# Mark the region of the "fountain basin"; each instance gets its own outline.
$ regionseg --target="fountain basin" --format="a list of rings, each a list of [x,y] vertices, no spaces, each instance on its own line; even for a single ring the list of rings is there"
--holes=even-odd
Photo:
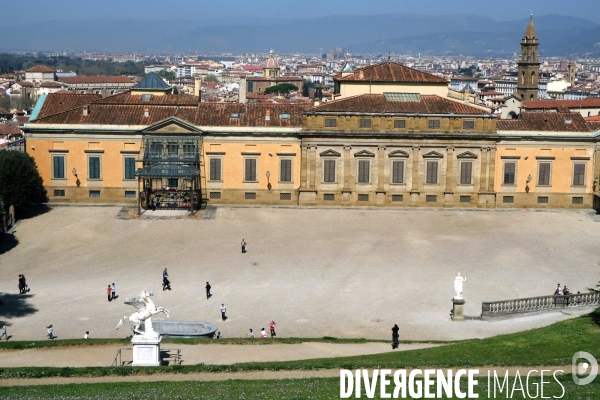
[[[211,339],[218,328],[217,326],[211,323],[202,321],[184,321],[162,320],[158,320],[152,319],[152,328],[162,336],[170,337],[193,338],[198,338],[202,337]]]

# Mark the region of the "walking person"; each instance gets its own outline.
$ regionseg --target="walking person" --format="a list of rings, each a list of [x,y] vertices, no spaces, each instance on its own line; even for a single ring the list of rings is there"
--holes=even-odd
[[[20,295],[25,293],[25,279],[23,275],[21,274],[19,274],[18,285]]]
[[[116,293],[116,288],[115,283],[112,283],[111,288],[111,300],[113,300],[117,298]]]
[[[88,339],[89,337],[89,331],[86,331],[84,337],[84,339]]]
[[[241,246],[242,253],[245,253],[246,252],[246,248],[247,242],[246,244],[245,239],[242,239]]]
[[[252,329],[249,329],[248,337],[254,339],[255,337],[255,336]]]
[[[49,339],[54,339],[56,336],[53,335],[53,325],[49,325],[48,327],[47,325],[47,335]]]
[[[392,345],[392,349],[397,349],[399,345],[399,328],[397,324],[396,323],[392,329],[392,338],[393,342]]]
[[[167,289],[170,290],[171,290],[170,282],[168,278],[169,276],[167,270],[167,268],[165,268],[162,275],[163,275],[163,291]]]
[[[267,336],[264,326],[261,330],[261,336],[259,337],[263,338],[266,338]]]
[[[227,318],[226,313],[226,308],[223,303],[221,306],[221,309],[222,319],[224,322]]]
[[[273,321],[268,322],[269,325],[271,338],[274,338],[276,336],[275,327],[276,323]]]
[[[2,335],[0,335],[0,339],[1,341],[2,337],[6,337],[6,340],[10,339],[9,338],[7,334],[7,327],[5,323],[3,325],[2,331]]]
[[[111,291],[111,286],[109,283],[107,289],[107,295],[109,303],[111,300],[111,295],[112,289]]]
[[[210,292],[211,288],[211,286],[207,280],[206,284],[205,289],[206,287],[206,294],[208,300],[211,296],[212,296]]]

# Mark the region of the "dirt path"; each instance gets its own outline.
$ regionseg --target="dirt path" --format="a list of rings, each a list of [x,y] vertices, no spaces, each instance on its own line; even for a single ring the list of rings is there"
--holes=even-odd
[[[165,344],[161,346],[161,350],[172,349],[181,349],[182,365],[209,364],[229,364],[251,362],[268,362],[352,356],[384,353],[392,350],[390,344],[377,342],[340,344],[319,342],[307,342],[295,344],[276,344],[260,345],[257,341],[257,345],[226,345],[217,343],[213,344],[187,345]],[[3,367],[85,367],[91,366],[106,367],[111,365],[117,352],[117,346],[89,346],[58,348],[49,348],[18,350],[8,350],[0,352],[1,363]],[[438,346],[433,344],[401,344],[399,350],[404,351]],[[132,361],[132,353],[130,348],[122,351],[122,361]]]
[[[176,374],[162,374],[127,376],[109,376],[93,378],[85,377],[64,378],[60,377],[33,379],[12,378],[0,380],[0,386],[56,385],[67,384],[79,384],[125,382],[147,382],[170,381],[212,381],[235,380],[269,380],[315,378],[340,377],[340,369],[326,369],[306,371],[297,370],[283,371],[260,371],[238,372],[204,373]],[[571,365],[568,366],[524,367],[475,367],[470,369],[479,369],[479,377],[487,376],[489,370],[492,375],[494,370],[498,376],[503,376],[507,370],[510,376],[515,376],[518,371],[521,376],[526,376],[530,370],[538,370],[530,375],[539,376],[541,370],[544,370],[544,375],[549,376],[556,371],[560,374],[570,373]],[[460,368],[452,368],[455,373]]]

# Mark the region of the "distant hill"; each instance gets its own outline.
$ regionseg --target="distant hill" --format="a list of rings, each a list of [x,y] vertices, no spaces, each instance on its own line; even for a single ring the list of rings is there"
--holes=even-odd
[[[182,52],[193,51],[223,53],[266,52],[272,48],[279,53],[317,53],[341,46],[349,51],[362,53],[413,52],[460,55],[510,55],[519,51],[519,43],[527,24],[528,18],[509,21],[496,21],[490,18],[472,14],[433,16],[409,14],[390,14],[366,16],[346,15],[333,15],[308,19],[246,19],[240,18],[209,20],[168,20],[164,21],[107,19],[83,21],[53,21],[48,23],[13,26],[0,26],[0,50],[105,51],[130,52]],[[600,24],[584,19],[552,15],[534,17],[542,55],[599,54]]]

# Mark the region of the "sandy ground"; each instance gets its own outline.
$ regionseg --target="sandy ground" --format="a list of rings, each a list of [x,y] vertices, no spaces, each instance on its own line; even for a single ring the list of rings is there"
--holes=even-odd
[[[206,320],[217,324],[224,337],[244,337],[250,327],[257,332],[272,319],[276,321],[279,337],[361,337],[389,339],[392,324],[399,323],[401,339],[444,340],[486,337],[544,326],[571,317],[559,312],[494,322],[481,321],[453,322],[449,319],[454,278],[458,272],[467,277],[464,287],[467,315],[479,315],[482,301],[552,294],[557,282],[579,291],[599,280],[600,226],[583,211],[478,211],[407,209],[218,208],[213,220],[122,220],[115,218],[121,207],[58,207],[45,214],[19,222],[15,234],[20,244],[0,255],[0,299],[6,303],[0,307],[0,321],[7,321],[10,340],[45,340],[46,326],[52,324],[58,338],[81,338],[87,330],[92,337],[125,337],[131,333],[126,326],[115,332],[117,321],[135,310],[122,301],[144,289],[155,291],[154,302],[170,310],[173,320]],[[25,274],[32,291],[27,295],[17,295],[17,274]],[[167,266],[174,290],[161,291],[161,272]],[[107,284],[116,282],[119,299],[108,303],[105,293]],[[207,301],[204,289],[205,281],[211,281],[213,297]],[[228,321],[220,321],[220,303],[226,304]],[[248,241],[248,253],[240,254],[240,239]]]
[[[287,371],[261,371],[206,373],[174,374],[161,374],[126,376],[111,376],[92,378],[83,377],[65,378],[58,377],[35,379],[12,378],[0,380],[0,386],[76,384],[95,383],[126,382],[148,382],[171,381],[209,381],[232,380],[259,380],[292,379],[340,377],[340,369],[300,371],[295,370]],[[530,371],[535,370],[529,376],[540,376],[543,370],[544,378],[550,377],[555,373],[559,375],[571,373],[571,366],[564,366],[524,367],[473,367],[468,369],[479,369],[479,376],[486,380],[488,371],[493,378],[494,370],[501,381],[506,371],[512,376],[516,376],[517,371],[521,377],[527,376]],[[459,369],[453,368],[453,375]],[[407,369],[408,375],[413,369]],[[370,377],[374,371],[369,370]]]
[[[229,364],[249,362],[260,362],[283,361],[365,355],[383,353],[392,351],[390,344],[377,342],[354,344],[339,344],[315,342],[306,342],[297,344],[235,345],[204,344],[198,345],[187,345],[167,344],[161,345],[161,350],[174,349],[181,349],[182,364],[186,365],[205,364]],[[110,366],[115,358],[117,351],[117,346],[95,346],[33,349],[0,351],[0,364],[4,367],[44,366],[51,367],[65,367]],[[413,350],[437,346],[432,344],[401,344],[397,351]],[[132,352],[130,347],[122,351],[122,361],[132,361]]]

